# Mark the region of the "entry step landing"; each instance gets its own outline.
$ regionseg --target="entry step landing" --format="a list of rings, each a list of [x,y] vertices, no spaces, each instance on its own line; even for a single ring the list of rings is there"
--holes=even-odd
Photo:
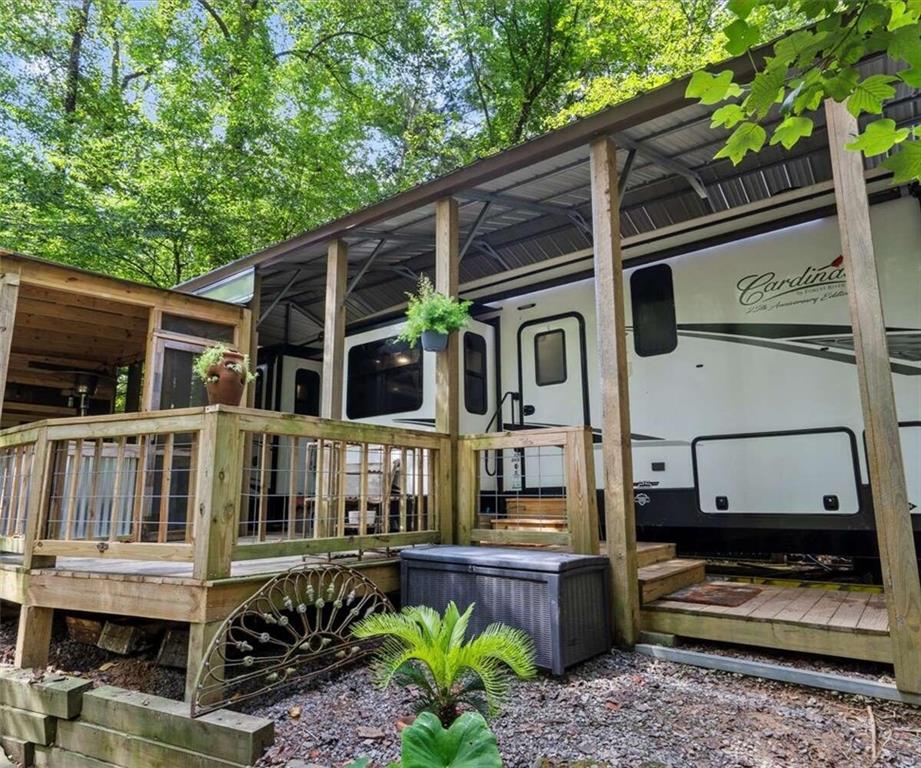
[[[705,580],[705,561],[672,557],[667,559],[656,560],[638,568],[638,580],[642,603],[649,603],[663,596]],[[664,556],[660,552],[650,557]],[[638,546],[638,562],[640,557]]]

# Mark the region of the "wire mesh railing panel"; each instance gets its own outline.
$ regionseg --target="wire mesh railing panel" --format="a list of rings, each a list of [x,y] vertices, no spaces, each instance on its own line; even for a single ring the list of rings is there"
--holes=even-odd
[[[0,448],[0,536],[9,537],[23,536],[25,530],[35,452],[35,442],[31,442]]]
[[[241,511],[238,535],[241,543],[292,540],[307,540],[436,531],[438,523],[435,500],[435,450],[428,447],[262,432],[246,432],[245,437]]]
[[[523,530],[557,532],[567,530],[565,453],[563,446],[539,446],[528,448],[511,448],[477,451],[479,502],[476,527],[498,530]]]
[[[50,444],[51,457],[48,494],[43,534],[44,538],[66,541],[107,541],[161,543],[187,543],[192,541],[193,514],[198,455],[198,432],[159,434],[121,435],[106,437],[53,440]]]

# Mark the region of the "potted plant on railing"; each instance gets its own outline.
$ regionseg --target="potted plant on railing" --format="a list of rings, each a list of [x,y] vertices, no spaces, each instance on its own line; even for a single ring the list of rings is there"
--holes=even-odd
[[[472,302],[455,299],[435,290],[429,278],[423,275],[419,280],[416,293],[408,295],[409,299],[406,315],[406,322],[398,338],[413,346],[421,339],[423,350],[438,352],[446,348],[449,334],[457,331],[466,326],[469,320],[469,309]]]
[[[193,371],[205,384],[209,405],[227,405],[236,406],[240,404],[246,384],[255,379],[256,373],[249,369],[249,357],[223,345],[217,345],[207,349],[194,360]]]

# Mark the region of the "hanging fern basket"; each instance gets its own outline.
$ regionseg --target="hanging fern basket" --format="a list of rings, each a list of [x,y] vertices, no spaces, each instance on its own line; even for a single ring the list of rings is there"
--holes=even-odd
[[[422,346],[425,351],[434,352],[439,352],[445,350],[447,346],[449,336],[447,333],[443,333],[433,330],[427,330],[422,332],[421,337]]]

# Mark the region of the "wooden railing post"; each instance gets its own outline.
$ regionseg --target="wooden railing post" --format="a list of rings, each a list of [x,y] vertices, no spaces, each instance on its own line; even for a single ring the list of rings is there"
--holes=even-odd
[[[896,681],[900,690],[921,694],[921,588],[901,446],[884,315],[872,239],[868,200],[861,154],[845,149],[845,144],[855,138],[859,131],[858,123],[842,103],[826,101],[826,112],[838,219],[854,342],[854,349],[865,427],[867,461],[887,607]]]
[[[20,280],[20,274],[12,272],[7,273],[0,273],[0,413],[1,415],[5,395],[8,367],[13,335]]]
[[[456,516],[458,544],[467,545],[471,544],[471,531],[477,527],[478,501],[478,453],[465,439],[459,439],[457,443],[457,460],[456,467],[457,477]]]
[[[599,553],[598,511],[595,485],[593,443],[593,435],[591,426],[567,432],[564,453],[566,488],[566,506],[572,551],[577,554],[588,554],[595,555]]]
[[[40,538],[44,530],[47,512],[50,485],[52,481],[51,470],[51,453],[47,427],[41,427],[38,431],[35,443],[29,485],[29,495],[23,541],[23,570],[44,567],[53,567],[57,559],[53,556],[36,555],[34,551],[35,542]]]
[[[205,410],[200,436],[198,470],[196,479],[197,513],[195,522],[193,578],[204,581],[225,578],[230,575],[233,549],[238,526],[241,505],[242,449],[243,444],[238,415],[223,411],[217,406]]]

